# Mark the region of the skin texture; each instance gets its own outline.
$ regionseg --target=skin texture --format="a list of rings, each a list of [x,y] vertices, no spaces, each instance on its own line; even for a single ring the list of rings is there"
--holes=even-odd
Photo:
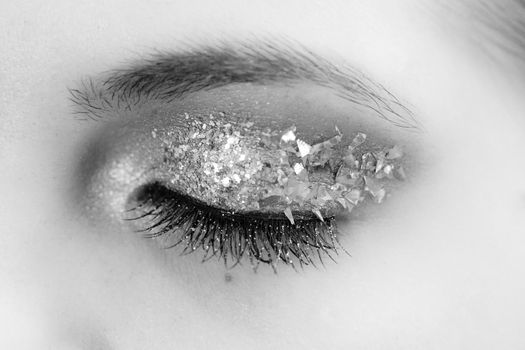
[[[239,2],[152,1],[140,3],[91,1],[84,4],[58,1],[0,5],[0,22],[5,23],[0,54],[0,195],[0,319],[2,348],[105,349],[202,349],[206,348],[373,349],[482,349],[523,347],[525,247],[525,184],[523,156],[525,129],[522,70],[513,56],[498,52],[488,56],[483,34],[452,9],[413,1],[336,2]],[[344,243],[353,257],[341,256],[337,264],[298,272],[283,267],[276,276],[269,268],[254,274],[246,267],[226,272],[220,263],[201,264],[198,256],[179,257],[135,236],[114,220],[87,218],[77,205],[79,160],[102,126],[73,119],[66,89],[82,76],[107,70],[157,49],[176,50],[180,45],[261,35],[285,36],[326,55],[343,58],[390,89],[413,109],[424,126],[425,156],[418,179],[408,186],[383,208],[365,220],[345,224]],[[469,13],[468,7],[458,7],[458,13]]]

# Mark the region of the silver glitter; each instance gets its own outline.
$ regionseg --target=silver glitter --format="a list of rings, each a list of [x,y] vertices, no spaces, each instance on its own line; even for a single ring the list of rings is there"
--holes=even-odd
[[[295,212],[311,213],[321,220],[338,212],[351,211],[368,197],[378,204],[385,200],[387,193],[385,184],[393,179],[403,180],[406,176],[399,162],[403,155],[401,147],[397,146],[367,152],[359,151],[367,138],[366,134],[358,133],[344,146],[344,135],[335,127],[335,135],[313,145],[299,138],[297,128],[293,125],[283,131],[255,127],[253,122],[246,120],[224,122],[224,116],[191,117],[187,113],[183,115],[189,127],[180,136],[175,138],[169,131],[162,138],[165,148],[163,168],[170,177],[170,184],[177,190],[209,205],[233,212],[245,212],[254,211],[284,214],[293,225]],[[160,137],[156,129],[153,137]]]

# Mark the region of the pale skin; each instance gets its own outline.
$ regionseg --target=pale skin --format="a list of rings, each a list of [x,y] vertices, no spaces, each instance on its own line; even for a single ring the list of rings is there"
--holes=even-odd
[[[0,20],[7,29],[2,32],[0,84],[0,195],[0,319],[2,348],[97,349],[281,349],[421,349],[482,349],[523,347],[525,248],[525,184],[523,154],[525,148],[524,85],[519,64],[513,56],[501,53],[492,61],[471,39],[482,35],[462,17],[438,6],[414,1],[376,2],[365,5],[357,1],[320,3],[290,2],[152,2],[142,3],[93,1],[83,4],[56,1],[52,3],[2,4]],[[80,78],[110,69],[155,50],[176,50],[180,45],[259,35],[287,37],[329,57],[342,58],[387,87],[413,110],[423,126],[427,159],[421,162],[421,176],[376,216],[354,226],[343,242],[352,255],[339,257],[338,263],[296,272],[283,266],[277,275],[267,267],[254,274],[249,267],[226,271],[223,265],[213,261],[202,265],[197,255],[181,257],[173,251],[164,251],[108,220],[93,226],[74,202],[75,167],[89,137],[96,133],[100,125],[73,119],[66,89]]]

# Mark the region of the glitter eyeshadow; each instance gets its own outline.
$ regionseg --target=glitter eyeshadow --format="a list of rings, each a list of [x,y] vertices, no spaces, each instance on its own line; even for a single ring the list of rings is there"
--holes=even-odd
[[[163,147],[163,161],[158,170],[167,186],[177,192],[213,207],[232,213],[246,213],[255,212],[270,215],[285,216],[293,226],[297,217],[316,217],[320,220],[350,211],[368,198],[377,203],[383,202],[392,183],[404,179],[405,175],[402,164],[403,150],[398,146],[367,146],[367,134],[357,131],[352,135],[344,135],[334,126],[333,135],[311,142],[304,141],[315,139],[310,135],[303,134],[293,124],[283,129],[257,126],[249,116],[231,118],[220,112],[203,116],[181,115],[185,126],[176,130],[152,130],[152,137],[160,140]]]

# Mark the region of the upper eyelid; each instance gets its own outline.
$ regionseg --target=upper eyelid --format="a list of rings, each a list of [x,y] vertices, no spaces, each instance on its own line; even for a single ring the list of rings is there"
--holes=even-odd
[[[400,103],[398,99],[383,87],[348,65],[336,65],[326,59],[295,43],[285,46],[278,43],[264,41],[253,43],[233,43],[189,49],[173,53],[162,53],[136,63],[127,68],[116,70],[100,81],[86,80],[79,89],[70,89],[73,101],[78,107],[77,111],[98,118],[106,111],[122,107],[129,107],[150,100],[170,102],[189,93],[239,83],[251,83],[264,84],[280,82],[307,81],[331,89],[340,97],[352,103],[372,110],[380,117],[401,128],[417,129],[421,127],[410,110]]]

